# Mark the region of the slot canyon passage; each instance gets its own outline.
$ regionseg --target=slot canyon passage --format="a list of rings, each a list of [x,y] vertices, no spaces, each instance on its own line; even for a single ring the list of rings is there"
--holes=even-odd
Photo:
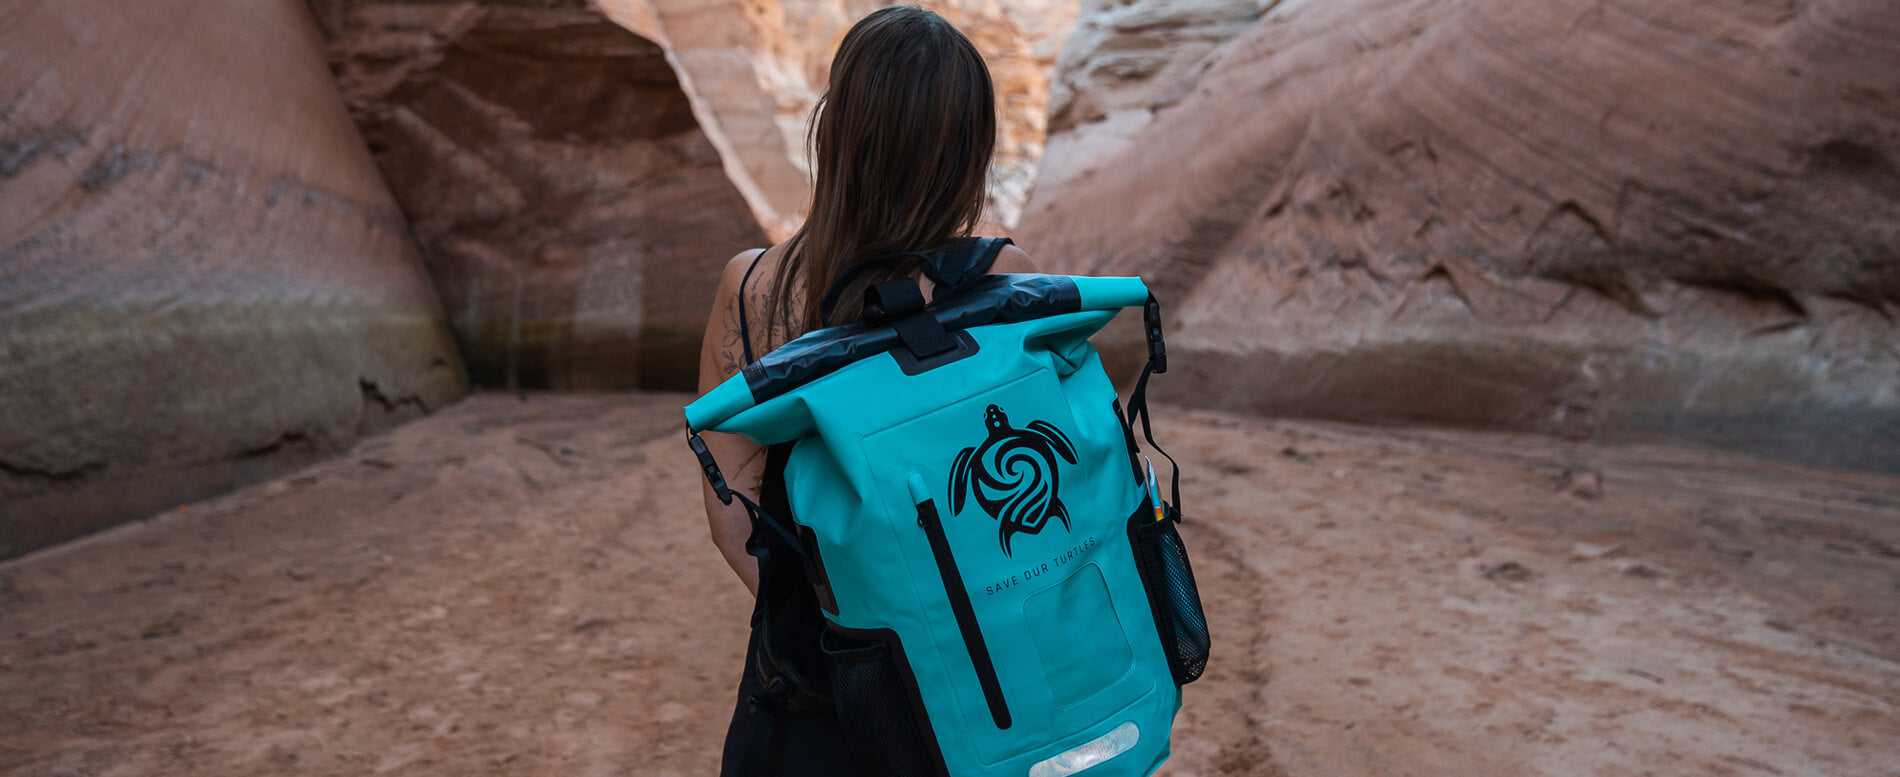
[[[931,5],[971,34],[996,73],[1003,124],[985,232],[1013,235],[1050,272],[1145,275],[1163,299],[1175,369],[1157,378],[1157,437],[1182,463],[1188,544],[1214,636],[1209,672],[1186,690],[1165,775],[1900,775],[1900,85],[1900,7],[1884,0],[1253,0],[972,0]],[[679,433],[692,352],[721,261],[784,234],[803,207],[802,126],[837,35],[876,4],[851,0],[152,0],[16,0],[0,4],[0,543],[0,719],[0,774],[711,775],[732,708],[750,602],[707,539],[697,472]],[[1118,378],[1132,378],[1136,328],[1124,319],[1097,339]]]

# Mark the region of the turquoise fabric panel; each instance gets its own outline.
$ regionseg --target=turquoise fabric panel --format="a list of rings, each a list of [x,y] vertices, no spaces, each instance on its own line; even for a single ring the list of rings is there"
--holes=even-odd
[[[690,430],[696,432],[703,431],[753,405],[753,398],[742,372],[726,380],[684,408],[687,423]]]
[[[1089,689],[1107,687],[1130,670],[1132,657],[1122,629],[1091,628],[1098,643],[1092,651],[1076,651],[1077,632],[1070,629],[1075,624],[1119,624],[1112,606],[1108,586],[1098,566],[1090,562],[1062,581],[1025,600],[1023,607],[1026,623],[1058,706],[1070,707],[1093,696]]]
[[[1115,309],[1126,307],[1143,307],[1150,292],[1140,277],[1104,277],[1072,276],[1080,296],[1082,310]]]

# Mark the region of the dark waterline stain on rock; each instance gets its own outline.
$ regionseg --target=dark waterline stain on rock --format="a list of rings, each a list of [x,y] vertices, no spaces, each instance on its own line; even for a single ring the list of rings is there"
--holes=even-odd
[[[359,388],[366,405],[372,403],[387,411],[394,411],[405,406],[412,406],[425,413],[430,412],[426,402],[419,396],[413,393],[405,394],[395,397],[388,396],[381,389],[378,383],[366,378],[359,378]]]
[[[48,138],[41,137],[17,141],[0,141],[0,178],[11,178],[29,167],[37,160],[50,144]]]
[[[84,145],[87,139],[86,134],[67,124],[54,124],[23,137],[0,139],[0,180],[16,176],[32,166],[50,150],[55,156],[63,156]]]
[[[1807,156],[1809,166],[1812,170],[1851,175],[1889,175],[1895,172],[1893,163],[1877,148],[1848,139],[1836,138],[1809,149]]]
[[[275,439],[262,445],[242,450],[236,458],[254,458],[266,456],[289,450],[308,451],[313,449],[313,440],[307,432],[300,430],[285,431]]]
[[[129,152],[123,144],[116,144],[91,165],[80,177],[79,183],[86,191],[101,191],[136,170],[156,170],[163,162],[163,156]]]
[[[97,471],[104,469],[104,462],[90,462],[66,469],[55,469],[18,462],[0,459],[0,474],[21,478],[58,482],[71,482],[78,481]]]
[[[216,169],[207,161],[196,159],[187,160],[184,170],[185,179],[194,184],[200,183]]]

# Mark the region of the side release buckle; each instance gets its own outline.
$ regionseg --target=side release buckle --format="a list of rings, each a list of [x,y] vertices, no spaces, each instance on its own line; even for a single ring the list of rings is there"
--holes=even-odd
[[[1146,333],[1150,363],[1154,373],[1167,373],[1167,358],[1162,330],[1161,317],[1158,301],[1150,294],[1144,306],[1144,326]]]
[[[698,434],[689,432],[689,446],[696,458],[707,480],[722,503],[728,505],[732,503],[733,496],[718,466],[706,445]]]

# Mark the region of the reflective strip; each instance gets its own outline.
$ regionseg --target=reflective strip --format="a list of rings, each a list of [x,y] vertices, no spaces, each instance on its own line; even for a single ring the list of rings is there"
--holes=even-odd
[[[1089,769],[1133,748],[1139,741],[1139,728],[1132,722],[1125,722],[1105,735],[1082,745],[1035,764],[1029,770],[1028,777],[1066,777]]]

